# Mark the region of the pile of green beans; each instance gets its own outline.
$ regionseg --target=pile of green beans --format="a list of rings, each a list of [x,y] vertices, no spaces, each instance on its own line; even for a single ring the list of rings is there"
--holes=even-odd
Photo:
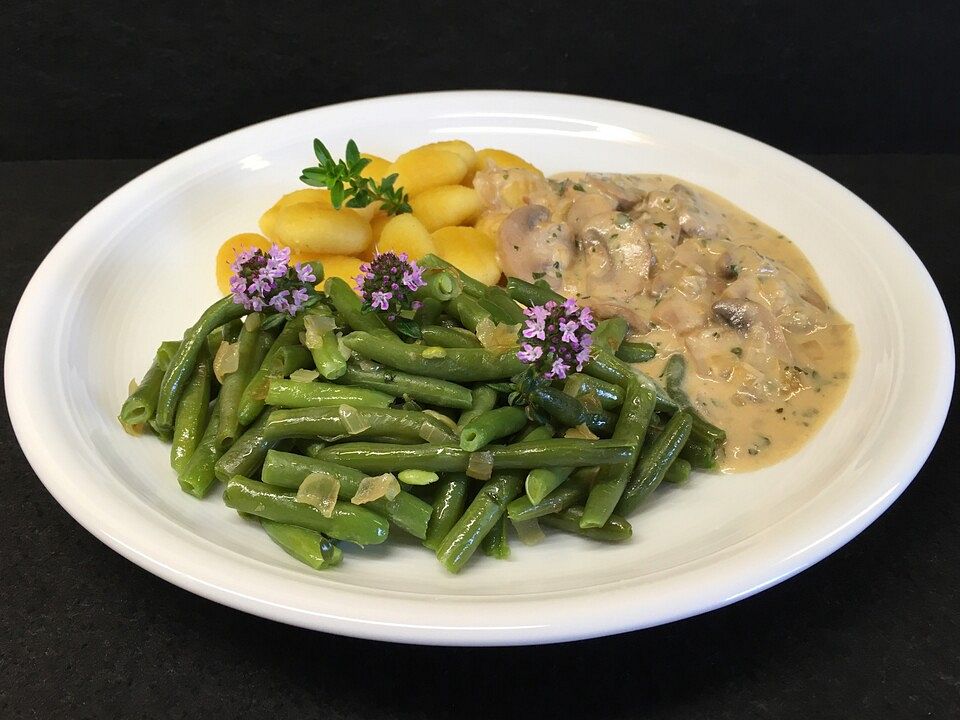
[[[513,347],[485,347],[476,329],[486,321],[513,326],[524,321],[523,307],[564,299],[545,284],[509,278],[505,287],[487,287],[441,259],[428,255],[421,261],[428,284],[418,292],[419,308],[409,316],[420,328],[420,338],[400,337],[380,314],[363,309],[359,297],[340,278],[329,278],[316,301],[295,317],[246,312],[227,297],[210,306],[179,340],[162,342],[140,383],[132,387],[118,418],[133,435],[148,431],[171,443],[171,463],[183,491],[202,500],[220,483],[224,503],[260,527],[282,550],[315,570],[333,567],[345,560],[345,545],[381,544],[396,530],[416,538],[449,572],[458,573],[476,553],[501,560],[510,556],[511,526],[525,542],[541,537],[536,525],[602,542],[623,542],[633,535],[628,518],[661,483],[686,483],[693,468],[712,468],[726,435],[694,409],[683,389],[685,367],[681,356],[670,357],[659,382],[635,367],[657,355],[653,346],[626,339],[629,329],[621,317],[598,322],[590,362],[562,382],[529,382]],[[325,487],[325,500],[310,494],[316,487]],[[380,494],[364,495],[371,486],[381,487]]]

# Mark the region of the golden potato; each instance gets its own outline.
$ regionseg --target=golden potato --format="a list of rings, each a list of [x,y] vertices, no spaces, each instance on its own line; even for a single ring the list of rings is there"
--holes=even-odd
[[[371,179],[379,183],[383,177],[387,175],[387,171],[392,162],[381,157],[365,153],[361,153],[361,157],[371,160],[371,162],[361,171],[361,175]]]
[[[421,147],[402,154],[388,169],[387,174],[398,173],[395,187],[402,187],[411,197],[434,186],[459,184],[467,173],[469,167],[459,155],[450,151],[425,147]]]
[[[413,214],[421,221],[429,232],[446,226],[463,224],[471,221],[483,210],[483,202],[476,190],[460,185],[445,185],[425,190],[411,200]]]
[[[228,266],[234,261],[236,253],[246,248],[253,247],[266,251],[271,247],[271,241],[264,236],[254,233],[241,233],[228,238],[220,247],[217,254],[215,264],[217,285],[221,293],[225,295],[230,294],[230,279],[233,273]]]
[[[505,212],[488,212],[482,214],[474,223],[474,227],[489,237],[494,239],[499,236],[499,229],[505,218],[509,213]]]
[[[493,148],[486,148],[476,152],[474,166],[474,170],[477,171],[486,169],[492,165],[504,169],[521,168],[532,171],[542,176],[542,172],[530,163],[516,155],[507,151]]]
[[[500,280],[501,272],[496,253],[496,244],[493,238],[472,227],[444,227],[431,234],[439,256],[454,265],[473,278],[490,285],[496,284]]]
[[[436,252],[436,247],[430,233],[420,220],[411,214],[401,214],[388,219],[382,228],[376,246],[377,251],[384,252],[406,253],[412,259],[417,260],[427,254]]]
[[[348,255],[357,254],[365,250],[370,244],[372,233],[369,222],[351,209],[334,210],[322,203],[298,203],[277,209],[272,238],[296,251]]]
[[[423,148],[428,148],[452,152],[462,158],[469,168],[474,165],[476,152],[474,148],[466,142],[462,140],[450,140],[448,141],[440,141],[421,146]]]

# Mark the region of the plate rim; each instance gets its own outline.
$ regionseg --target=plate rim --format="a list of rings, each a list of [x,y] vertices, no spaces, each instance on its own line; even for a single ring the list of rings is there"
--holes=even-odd
[[[129,539],[107,532],[96,512],[80,503],[56,477],[56,464],[32,439],[28,408],[29,398],[14,379],[30,362],[23,352],[29,336],[28,314],[40,304],[43,283],[73,242],[81,242],[83,227],[127,194],[175,170],[187,158],[201,156],[215,146],[273,124],[289,123],[292,118],[323,111],[360,109],[365,105],[388,102],[437,102],[450,97],[480,99],[517,97],[593,103],[662,115],[675,122],[697,124],[713,131],[731,134],[778,155],[779,159],[827,181],[833,190],[884,226],[890,241],[896,240],[911,258],[914,273],[922,282],[934,309],[938,311],[939,340],[952,340],[951,326],[942,297],[922,262],[899,232],[857,195],[815,168],[786,153],[740,133],[690,117],[642,105],[569,94],[487,90],[457,90],[376,97],[306,109],[239,128],[190,148],[151,168],[121,186],[94,206],[61,237],[37,268],[23,292],[10,325],[4,359],[5,394],[12,427],[29,464],[54,498],[77,522],[105,544],[144,569],[188,591],[245,612],[299,626],[357,637],[423,644],[462,645],[508,645],[567,641],[616,633],[658,625],[716,609],[771,587],[820,561],[854,538],[882,514],[911,483],[937,442],[951,403],[955,366],[953,342],[940,343],[943,373],[937,378],[940,402],[933,407],[917,440],[916,450],[884,495],[849,522],[822,537],[771,576],[735,591],[733,587],[692,609],[679,607],[639,623],[630,615],[572,627],[559,622],[520,627],[425,626],[421,624],[390,623],[312,613],[259,599],[222,583],[215,583],[158,560]]]

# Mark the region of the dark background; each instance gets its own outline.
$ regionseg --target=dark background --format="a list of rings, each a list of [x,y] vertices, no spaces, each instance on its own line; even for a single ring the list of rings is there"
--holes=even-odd
[[[960,152],[960,4],[947,0],[907,3],[737,0],[732,2],[653,0],[629,2],[325,2],[321,0],[290,2],[25,2],[14,0],[3,4],[0,47],[7,46],[0,69],[0,159],[165,157],[229,130],[289,112],[351,99],[422,90],[474,88],[512,88],[593,95],[655,106],[725,125],[793,153]]]
[[[658,106],[725,125],[797,154],[859,194],[900,230],[930,269],[952,313],[958,306],[960,199],[960,14],[955,3],[928,2],[881,10],[876,2],[674,2],[509,4],[276,2],[262,5],[235,3],[28,3],[15,0],[0,7],[0,329],[4,336],[17,301],[34,268],[62,234],[102,197],[164,157],[231,129],[291,111],[356,98],[408,91],[462,88],[517,88],[589,94]],[[112,552],[79,527],[51,498],[22,458],[3,406],[0,410],[0,481],[5,497],[0,529],[0,718],[120,718],[233,717],[307,718],[639,717],[687,720],[726,718],[955,718],[960,716],[960,519],[955,412],[929,462],[902,498],[861,536],[802,575],[736,605],[672,625],[610,638],[546,647],[499,649],[416,648],[348,639],[286,627],[213,604],[163,582]]]

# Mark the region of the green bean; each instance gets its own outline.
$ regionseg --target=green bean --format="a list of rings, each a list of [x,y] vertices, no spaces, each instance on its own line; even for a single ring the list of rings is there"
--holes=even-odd
[[[179,475],[178,480],[181,489],[196,497],[201,498],[205,496],[216,480],[215,466],[222,453],[217,440],[217,431],[219,422],[218,401],[215,401],[209,411],[207,425],[198,445],[190,457],[185,467]]]
[[[632,476],[617,505],[617,512],[625,517],[630,515],[644,499],[660,485],[667,470],[679,454],[689,437],[692,425],[692,416],[686,411],[681,411],[672,417],[665,427],[663,432],[641,456]]]
[[[264,405],[264,398],[270,378],[281,377],[288,373],[281,372],[287,368],[280,367],[279,357],[282,348],[292,346],[299,347],[300,335],[304,328],[304,315],[300,315],[287,321],[273,342],[259,367],[246,385],[241,396],[238,417],[241,425],[248,425],[260,414]]]
[[[698,438],[693,438],[693,431],[691,431],[691,437],[684,446],[680,454],[683,459],[690,463],[692,467],[707,470],[713,469],[717,466],[716,457],[716,446],[708,441],[703,441]],[[696,420],[694,419],[694,429],[696,429]]]
[[[466,328],[472,332],[476,332],[480,322],[486,319],[492,321],[492,315],[490,311],[482,306],[478,300],[470,295],[462,294],[449,302],[447,306],[448,311]]]
[[[655,406],[655,395],[645,386],[635,381],[627,386],[624,402],[614,433],[615,439],[632,440],[632,449],[630,458],[618,465],[612,465],[602,469],[596,483],[590,491],[581,520],[582,528],[596,528],[604,526],[629,486],[640,451],[640,446],[646,434]]]
[[[464,450],[477,451],[497,439],[509,436],[523,429],[527,423],[526,411],[519,407],[506,406],[485,412],[474,418],[462,428],[460,436],[460,445]]]
[[[509,558],[510,550],[507,525],[508,519],[506,513],[503,513],[493,527],[481,541],[481,549],[486,556],[498,559],[505,559]]]
[[[321,376],[329,380],[333,380],[342,376],[346,370],[346,359],[341,350],[339,341],[333,328],[331,327],[320,332],[319,337],[309,348],[317,370]],[[315,317],[329,317],[329,312],[324,305],[311,310],[309,314]]]
[[[531,423],[521,434],[516,442],[533,442],[550,439],[554,437],[554,429],[550,426],[537,423]]]
[[[571,467],[552,467],[550,468],[537,468],[529,472],[525,481],[525,489],[526,495],[532,504],[538,504],[565,481],[575,469]]]
[[[427,269],[422,278],[426,284],[415,292],[415,298],[422,301],[428,298],[445,303],[460,295],[463,291],[463,283],[458,273],[443,269]]]
[[[428,378],[391,369],[383,368],[372,370],[364,370],[353,364],[349,364],[345,374],[339,381],[350,385],[382,392],[395,396],[406,395],[419,402],[431,405],[461,409],[469,409],[472,404],[472,395],[469,389],[461,385],[434,378]]]
[[[338,407],[343,404],[360,407],[386,407],[392,404],[394,399],[392,395],[369,389],[319,382],[299,382],[291,380],[270,379],[265,399],[267,405],[291,408],[322,407]]]
[[[626,519],[617,515],[611,515],[604,526],[598,528],[594,527],[586,528],[580,527],[584,508],[575,506],[558,513],[547,515],[540,518],[541,524],[591,539],[604,542],[622,542],[630,539],[632,535],[632,527]]]
[[[621,317],[616,317],[608,318],[597,323],[597,329],[592,333],[593,343],[606,350],[612,353],[617,353],[620,348],[629,329],[628,323]]]
[[[493,409],[497,405],[498,395],[496,390],[487,385],[478,385],[471,392],[471,403],[468,409],[461,414],[457,424],[461,430],[470,422],[477,417]]]
[[[514,277],[508,277],[506,287],[507,292],[512,299],[529,307],[536,305],[542,305],[551,300],[558,303],[563,303],[567,298],[551,290],[548,286],[528,282]]]
[[[178,474],[184,470],[191,456],[196,449],[207,425],[207,414],[210,400],[211,388],[212,366],[209,354],[204,352],[198,362],[191,378],[187,383],[177,408],[171,448],[171,466]]]
[[[486,288],[482,295],[478,299],[479,304],[490,313],[494,322],[510,325],[523,324],[525,317],[522,310],[504,289],[496,286],[491,286]]]
[[[162,370],[166,370],[172,360],[176,355],[179,349],[180,341],[163,341],[157,351],[156,358]]]
[[[624,392],[622,387],[584,374],[575,373],[568,376],[564,388],[564,392],[573,397],[579,399],[584,396],[596,398],[599,402],[602,409],[607,410],[614,410],[622,405]]]
[[[207,346],[211,357],[215,357],[220,347],[223,342],[232,343],[236,341],[243,323],[241,319],[237,318],[216,328],[209,333],[206,339]]]
[[[674,484],[683,484],[688,480],[691,473],[692,467],[690,462],[682,458],[677,458],[668,468],[664,476],[663,480]]]
[[[453,265],[433,254],[427,254],[417,262],[419,266],[426,268],[447,270],[457,275],[460,279],[463,285],[463,292],[475,297],[480,297],[488,286],[481,282],[467,275]]]
[[[706,420],[693,406],[688,396],[682,387],[686,371],[686,362],[681,354],[673,354],[668,359],[662,374],[667,394],[682,408],[687,409],[694,418],[694,422],[697,427],[697,436],[704,439],[708,438],[714,443],[719,445],[724,443],[726,439],[726,432]]]
[[[590,359],[584,369],[585,373],[595,378],[624,387],[636,377],[636,373],[630,366],[619,359],[612,353],[595,344],[592,348]]]
[[[265,429],[270,417],[270,412],[264,412],[220,457],[217,461],[214,468],[216,476],[221,482],[225,482],[234,475],[252,476],[259,470],[268,451],[277,445],[280,439],[265,437]]]
[[[238,364],[236,370],[223,378],[219,405],[220,419],[218,433],[218,442],[224,447],[228,447],[236,438],[240,431],[239,408],[242,394],[255,369],[259,364],[257,357],[261,334],[261,314],[252,312],[245,321],[238,340]]]
[[[421,328],[421,339],[425,345],[449,348],[478,348],[483,346],[478,338],[471,332],[462,328],[455,328],[436,325],[431,325]]]
[[[331,517],[326,517],[315,506],[298,502],[293,493],[280,491],[265,484],[240,476],[235,476],[228,481],[223,496],[226,505],[241,512],[282,523],[307,528],[337,539],[363,545],[380,544],[387,539],[389,528],[387,521],[365,508],[342,502],[336,503]]]
[[[494,527],[504,513],[507,505],[520,492],[521,476],[515,472],[498,472],[483,486],[477,496],[443,539],[437,550],[437,556],[443,566],[452,573],[459,572],[476,550],[484,538]]]
[[[120,423],[127,426],[140,425],[145,423],[153,418],[157,409],[161,386],[165,371],[161,368],[160,351],[159,349],[152,363],[135,390],[129,394],[122,406],[119,417]]]
[[[456,349],[444,349],[443,357],[424,357],[426,351],[434,348],[421,349],[416,346],[382,339],[365,332],[354,332],[344,338],[345,344],[361,356],[406,372],[454,382],[480,382],[508,378],[521,372],[524,367],[513,349],[496,351],[476,348]]]
[[[304,478],[313,473],[320,473],[336,478],[339,483],[339,498],[349,500],[357,493],[360,483],[367,476],[361,471],[312,458],[272,450],[267,453],[263,464],[262,479],[266,484],[287,489],[298,489]],[[376,513],[385,517],[393,524],[420,539],[425,539],[432,511],[431,506],[403,489],[395,498],[389,500],[385,497],[365,503],[365,507]]]
[[[445,424],[433,417],[422,412],[399,410],[388,408],[354,407],[353,421],[363,429],[350,428],[349,421],[345,421],[338,407],[307,407],[272,411],[264,429],[264,437],[276,440],[284,438],[332,439],[347,437],[366,438],[378,436],[388,436],[421,442],[425,439],[423,433],[428,430],[432,437],[442,442],[456,442],[456,436]]]
[[[437,472],[464,472],[467,468],[471,453],[456,446],[434,445],[403,445],[388,443],[357,442],[336,445],[325,448],[319,453],[322,459],[375,474],[411,469],[431,470]],[[523,442],[505,446],[489,446],[483,450],[491,455],[494,470],[530,469],[556,463],[565,466],[581,467],[619,463],[631,458],[634,443],[617,440],[587,440],[556,438],[534,442]]]
[[[647,362],[656,356],[656,350],[653,345],[645,342],[638,342],[624,341],[616,352],[616,356],[625,362],[632,363],[640,363]]]
[[[245,314],[244,307],[233,302],[231,295],[216,302],[205,311],[193,326],[186,331],[176,356],[172,359],[163,377],[156,409],[156,418],[158,426],[167,431],[172,430],[175,418],[175,411],[185,384],[193,372],[200,352],[206,342],[206,337],[212,330]]]
[[[301,440],[298,444],[299,449],[307,456],[315,459],[321,451],[329,444],[324,441],[315,441]]]
[[[418,325],[423,327],[437,324],[441,316],[446,311],[446,304],[438,301],[433,298],[424,298],[421,302],[421,307],[416,310],[414,318]]]
[[[559,512],[575,504],[580,503],[587,497],[590,487],[589,483],[581,478],[575,476],[561,483],[547,495],[535,502],[527,495],[523,495],[514,500],[508,505],[507,512],[512,521],[521,521],[539,518],[545,515]]]
[[[423,545],[432,550],[436,551],[440,543],[461,516],[466,505],[466,497],[470,482],[468,477],[462,473],[452,473],[444,476],[439,484],[433,501],[432,510]]]
[[[604,411],[590,412],[580,400],[550,386],[539,386],[528,392],[529,401],[534,407],[550,416],[559,424],[565,427],[575,427],[582,424],[586,425],[595,434],[609,437],[613,433],[614,419],[612,415]]]
[[[340,564],[342,560],[342,550],[326,537],[316,531],[292,525],[277,522],[264,518],[259,518],[261,525],[271,539],[287,553],[298,560],[317,570],[335,566]]]
[[[346,325],[355,330],[373,331],[378,330],[389,330],[379,315],[374,312],[363,312],[361,300],[345,281],[340,278],[332,276],[326,280],[324,287],[326,295]]]

